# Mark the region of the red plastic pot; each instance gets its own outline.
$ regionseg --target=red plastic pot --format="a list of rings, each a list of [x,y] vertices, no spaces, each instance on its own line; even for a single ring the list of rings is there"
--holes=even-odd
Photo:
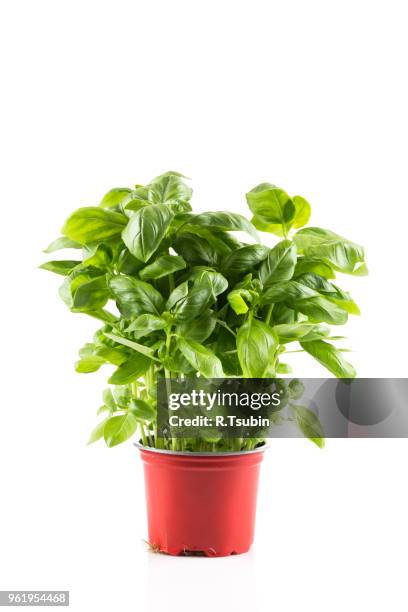
[[[252,451],[221,453],[193,453],[168,451],[139,446],[144,466],[148,523],[149,543],[157,550],[172,555],[179,555],[189,553],[199,553],[209,556],[224,556],[247,552],[253,542],[259,470],[266,445]]]

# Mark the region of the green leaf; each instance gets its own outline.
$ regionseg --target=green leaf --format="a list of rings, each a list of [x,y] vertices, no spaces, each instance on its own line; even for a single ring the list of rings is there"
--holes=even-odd
[[[91,310],[97,310],[103,307],[108,300],[110,296],[105,275],[94,278],[79,285],[75,291],[73,297],[72,307],[76,312]]]
[[[186,263],[181,256],[164,255],[159,257],[152,263],[140,270],[139,275],[142,280],[151,279],[158,279],[183,269],[186,267]]]
[[[53,272],[57,274],[65,276],[69,274],[77,265],[81,264],[81,261],[73,260],[60,260],[58,261],[50,261],[43,264],[39,266],[39,268]]]
[[[318,324],[314,324],[313,329],[306,334],[307,335],[302,336],[302,342],[308,342],[316,340],[327,339],[330,334],[330,328],[324,325]]]
[[[277,339],[271,328],[265,323],[256,319],[246,321],[238,330],[237,335],[237,343],[238,357],[243,373],[243,377],[254,378],[262,378],[268,376],[274,376],[277,344]]]
[[[109,285],[117,304],[118,309],[127,319],[145,313],[157,315],[161,313],[163,306],[163,299],[160,293],[150,284],[125,275],[120,275],[110,279]]]
[[[107,245],[102,243],[100,244],[85,245],[83,248],[83,263],[88,266],[94,266],[99,268],[103,270],[109,267],[112,261],[112,249]]]
[[[332,345],[322,340],[317,340],[309,342],[300,342],[303,349],[311,355],[334,375],[339,378],[353,378],[356,376],[356,372],[353,366],[345,360],[341,352]]]
[[[290,305],[294,303],[295,301],[303,299],[310,299],[314,297],[318,297],[318,293],[305,285],[292,280],[290,281],[283,281],[275,283],[265,290],[262,295],[262,302],[265,304],[284,302]]]
[[[252,299],[252,295],[250,291],[241,287],[230,292],[227,296],[228,303],[237,315],[245,314],[249,309],[247,302],[251,303]]]
[[[284,237],[287,230],[286,226],[283,226],[279,224],[272,224],[264,222],[260,218],[255,215],[251,220],[251,222],[258,231],[269,233],[282,237]]]
[[[262,263],[259,269],[259,278],[265,287],[273,283],[289,280],[292,278],[296,263],[296,259],[297,252],[296,245],[288,240],[285,240],[280,242],[270,250],[267,258]]]
[[[313,289],[323,295],[346,311],[351,314],[359,315],[360,311],[356,303],[354,302],[349,294],[319,275],[311,273],[307,273],[298,277],[297,281]]]
[[[135,342],[122,337],[115,334],[105,333],[106,337],[118,343],[133,349],[134,350],[153,359],[156,359],[153,357],[154,353],[154,349]]]
[[[311,272],[322,276],[327,279],[335,279],[335,274],[333,270],[329,264],[317,258],[303,257],[299,257],[297,261],[294,273],[294,279],[303,274]]]
[[[64,236],[53,241],[43,252],[45,253],[49,253],[68,248],[78,249],[83,248],[81,244],[68,238]]]
[[[176,303],[172,310],[174,314],[175,318],[178,322],[189,321],[201,315],[208,307],[213,300],[213,294],[212,287],[209,281],[195,283],[192,288],[188,290],[187,294]]]
[[[91,433],[90,437],[87,443],[88,445],[95,442],[100,439],[104,436],[104,429],[108,419],[105,419],[96,426]]]
[[[359,264],[364,263],[364,248],[347,240],[331,231],[316,227],[310,227],[298,231],[293,238],[298,248],[305,256],[320,259],[327,263],[334,269],[344,273],[353,274],[359,268]]]
[[[195,267],[187,278],[194,280],[194,286],[201,286],[206,285],[210,286],[214,299],[225,291],[228,287],[228,280],[220,273],[210,268],[202,267]]]
[[[201,344],[193,340],[187,340],[183,338],[178,338],[177,343],[178,347],[191,366],[203,376],[207,378],[223,378],[224,374],[221,362],[217,356],[209,349]]]
[[[296,228],[302,227],[307,224],[310,218],[311,214],[311,207],[307,200],[300,196],[293,196],[293,202],[295,206],[295,214],[293,219],[291,223],[291,227]]]
[[[112,392],[110,388],[108,388],[103,391],[103,400],[105,405],[106,405],[110,412],[114,412],[117,409],[115,400],[113,396]]]
[[[221,211],[219,212],[207,212],[199,214],[189,219],[188,224],[189,226],[196,225],[223,231],[243,231],[249,234],[259,243],[259,237],[253,224],[240,214]]]
[[[152,361],[147,356],[136,352],[117,368],[108,381],[109,384],[122,385],[130,383],[137,379],[147,371]]]
[[[320,422],[316,414],[309,409],[303,406],[291,404],[294,414],[296,423],[303,434],[321,448],[324,448],[324,433]]]
[[[62,229],[62,233],[69,238],[81,244],[88,244],[96,242],[100,242],[120,235],[127,222],[127,217],[119,213],[97,207],[83,207],[74,212],[67,220]]]
[[[176,287],[171,293],[165,305],[165,309],[168,311],[173,309],[179,302],[187,296],[189,289],[189,285],[187,280]]]
[[[122,364],[127,358],[127,354],[124,349],[120,348],[116,348],[104,346],[99,346],[101,347],[96,347],[95,352],[95,356],[102,358],[106,362],[118,366]]]
[[[276,371],[279,374],[288,374],[292,372],[293,371],[292,367],[288,364],[280,362],[277,366]]]
[[[273,328],[274,333],[279,337],[279,343],[285,343],[295,341],[305,336],[317,327],[314,323],[309,323],[299,322],[301,323],[281,324],[275,325]]]
[[[262,183],[246,194],[247,201],[250,209],[260,220],[268,224],[279,224],[283,226],[291,221],[295,215],[295,205],[286,192],[269,183]]]
[[[151,198],[156,203],[166,203],[174,201],[190,201],[192,194],[192,190],[182,179],[186,178],[180,173],[169,171],[157,177],[151,181],[147,187]]]
[[[158,204],[144,207],[134,213],[130,219],[128,224],[122,233],[122,238],[129,251],[140,261],[147,262],[160,245],[166,233],[174,213],[164,204]]]
[[[76,372],[81,373],[91,373],[97,371],[105,362],[104,358],[94,355],[84,357],[77,362],[76,361],[75,368]]]
[[[131,193],[131,189],[125,188],[114,188],[106,193],[99,205],[100,207],[105,208],[112,208],[117,206],[122,203],[124,199],[128,197]]]
[[[308,317],[310,321],[317,323],[322,322],[337,325],[341,325],[347,322],[348,316],[347,312],[342,308],[341,308],[327,299],[319,296],[307,299],[303,299],[299,300],[294,303],[294,308]]]
[[[127,412],[126,414],[110,417],[106,422],[103,433],[105,441],[108,447],[112,447],[125,441],[132,437],[136,431],[138,422],[136,418],[132,412]]]
[[[231,275],[244,274],[252,270],[262,261],[266,258],[270,250],[265,246],[255,244],[257,245],[248,245],[234,251],[228,256],[224,260],[221,267],[223,274]]]
[[[150,404],[143,400],[139,399],[134,399],[132,398],[130,402],[129,409],[136,418],[140,421],[153,421],[156,417],[156,412],[154,408]]]
[[[305,199],[300,196],[294,196],[292,199],[295,210],[293,219],[283,224],[279,223],[268,223],[259,216],[255,215],[252,220],[252,224],[260,231],[274,234],[283,237],[287,234],[290,229],[304,226],[309,220],[311,212],[311,208],[309,203]]]
[[[135,258],[129,251],[126,247],[120,252],[117,264],[117,271],[124,274],[131,275],[136,275],[139,270],[143,268],[145,264],[141,261]]]
[[[132,332],[135,338],[140,338],[151,333],[155,331],[163,330],[167,326],[167,322],[163,319],[152,314],[142,314],[133,321],[126,330],[126,334]]]
[[[173,244],[174,250],[186,261],[191,265],[216,265],[219,257],[217,251],[209,243],[205,238],[191,233],[183,233],[178,237],[176,238]]]
[[[289,382],[288,386],[288,390],[290,398],[293,399],[297,400],[301,398],[304,392],[304,384],[298,379],[293,379]]]
[[[215,328],[216,324],[216,319],[212,311],[208,310],[198,317],[193,320],[190,320],[182,322],[177,326],[176,331],[177,335],[187,340],[194,340],[198,342],[203,342],[211,335]]]

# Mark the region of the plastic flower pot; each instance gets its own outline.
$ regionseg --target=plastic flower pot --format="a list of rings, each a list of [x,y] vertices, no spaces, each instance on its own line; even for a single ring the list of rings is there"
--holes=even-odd
[[[156,550],[172,555],[194,554],[217,557],[247,552],[253,542],[255,522],[257,491],[260,465],[266,445],[252,451],[220,453],[195,453],[160,450],[137,445],[141,452],[144,468],[148,523],[148,536],[150,545]]]

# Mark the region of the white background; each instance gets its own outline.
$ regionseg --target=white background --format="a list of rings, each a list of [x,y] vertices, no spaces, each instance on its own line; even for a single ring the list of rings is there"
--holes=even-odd
[[[343,278],[344,289],[351,289],[363,312],[346,328],[359,376],[406,376],[407,116],[406,61],[408,49],[406,3],[393,0],[293,1],[89,1],[5,0],[0,7],[0,40],[2,64],[1,127],[1,247],[2,259],[1,346],[2,364],[0,471],[0,589],[71,589],[72,610],[164,611],[247,610],[272,611],[407,610],[407,471],[408,445],[406,440],[330,440],[323,452],[304,440],[274,441],[263,465],[256,543],[251,554],[223,559],[171,558],[147,552],[142,540],[146,536],[141,462],[130,445],[113,449],[85,446],[107,373],[81,377],[72,370],[78,348],[90,338],[98,323],[69,312],[56,294],[60,279],[35,268],[44,260],[40,250],[56,237],[65,218],[76,206],[97,204],[106,189],[145,181],[170,168],[192,177],[197,209],[246,211],[244,193],[261,181],[271,181],[313,203],[313,223],[333,230],[365,245],[371,276],[363,279]],[[325,375],[321,367],[302,356],[292,360],[298,376]]]

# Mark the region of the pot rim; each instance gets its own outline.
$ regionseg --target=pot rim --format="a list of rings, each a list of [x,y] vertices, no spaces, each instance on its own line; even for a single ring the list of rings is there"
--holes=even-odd
[[[234,451],[213,452],[209,451],[205,452],[177,451],[145,446],[138,442],[134,442],[134,446],[140,450],[155,453],[173,455],[179,455],[191,457],[212,457],[214,458],[222,456],[228,456],[245,455],[256,454],[265,451],[271,446],[266,442],[261,446],[252,450]]]

